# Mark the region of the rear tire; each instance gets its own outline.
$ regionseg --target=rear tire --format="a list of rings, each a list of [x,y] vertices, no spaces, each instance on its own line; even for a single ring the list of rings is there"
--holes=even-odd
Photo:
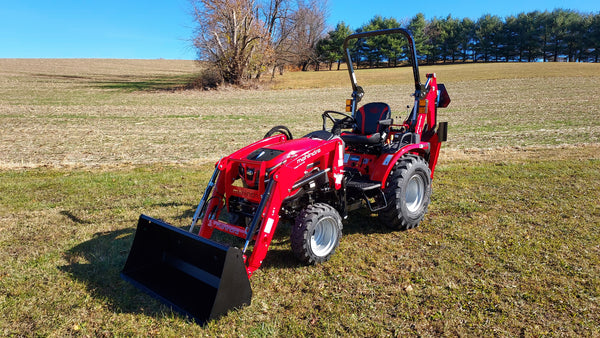
[[[429,205],[431,196],[431,171],[426,162],[422,157],[411,155],[404,155],[394,166],[387,179],[384,191],[388,206],[379,212],[379,218],[385,225],[391,228],[401,230],[406,230],[416,227],[424,217]]]
[[[339,244],[342,233],[342,225],[341,218],[337,210],[325,203],[317,203],[308,206],[300,212],[295,221],[290,238],[292,250],[298,259],[304,263],[309,264],[318,264],[327,261],[334,253]]]

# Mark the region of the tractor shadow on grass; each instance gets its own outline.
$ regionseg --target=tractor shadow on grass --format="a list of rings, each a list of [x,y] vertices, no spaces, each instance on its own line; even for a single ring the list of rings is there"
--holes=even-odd
[[[400,231],[386,226],[380,221],[376,215],[365,209],[348,212],[348,217],[343,223],[343,234],[383,234]]]
[[[64,259],[70,263],[58,268],[67,273],[74,279],[83,283],[92,297],[103,300],[108,304],[112,311],[117,312],[143,314],[153,317],[157,317],[166,312],[171,312],[168,308],[120,278],[120,272],[124,265],[131,247],[135,230],[130,228],[120,230],[97,233],[89,240],[77,245],[64,253]]]
[[[120,271],[124,266],[130,251],[135,233],[134,227],[119,230],[95,233],[91,239],[77,245],[65,252],[64,257],[68,264],[58,267],[62,271],[68,274],[74,279],[84,284],[89,294],[93,297],[104,301],[115,313],[125,313],[144,314],[151,317],[159,317],[167,313],[179,314],[170,310],[168,306],[161,303],[120,278]],[[278,227],[262,267],[272,269],[289,269],[304,266],[294,256],[290,246],[291,223],[283,221]],[[376,222],[376,218],[365,211],[355,211],[349,215],[348,220],[344,222],[343,235],[358,233],[362,234],[381,233],[387,233],[393,231]],[[68,212],[62,213],[74,222],[89,224],[93,222],[80,220]],[[174,218],[191,219],[195,209],[191,209]],[[228,243],[217,234],[213,239],[217,241]],[[240,243],[231,243],[237,246]]]

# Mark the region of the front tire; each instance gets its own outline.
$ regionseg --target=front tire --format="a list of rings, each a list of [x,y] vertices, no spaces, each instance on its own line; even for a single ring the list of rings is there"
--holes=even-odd
[[[411,155],[404,155],[394,166],[387,179],[384,191],[388,206],[379,213],[380,220],[387,226],[394,229],[405,230],[416,227],[424,217],[429,205],[431,196],[431,171],[426,162],[422,157]]]
[[[317,203],[308,206],[300,212],[295,221],[290,238],[291,242],[292,250],[298,259],[304,263],[309,264],[318,264],[327,261],[334,253],[339,244],[342,233],[342,225],[341,218],[337,210],[325,203]]]

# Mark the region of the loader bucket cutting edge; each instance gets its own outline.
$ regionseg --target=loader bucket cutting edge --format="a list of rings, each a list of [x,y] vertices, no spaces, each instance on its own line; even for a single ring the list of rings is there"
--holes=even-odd
[[[225,314],[229,309],[250,305],[252,293],[241,251],[237,248],[226,246],[192,234],[146,215],[141,215],[138,224],[131,250],[121,273],[121,277],[143,291],[160,300],[179,312],[188,315],[201,324]]]

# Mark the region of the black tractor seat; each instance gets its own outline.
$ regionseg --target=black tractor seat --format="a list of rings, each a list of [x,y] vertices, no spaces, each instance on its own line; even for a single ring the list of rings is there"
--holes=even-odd
[[[381,102],[373,102],[364,105],[356,111],[354,118],[356,120],[356,124],[352,132],[344,132],[339,136],[348,144],[356,144],[375,145],[380,144],[384,141],[381,135],[388,132],[389,124],[383,124],[379,121],[390,120],[391,111],[388,104]]]

